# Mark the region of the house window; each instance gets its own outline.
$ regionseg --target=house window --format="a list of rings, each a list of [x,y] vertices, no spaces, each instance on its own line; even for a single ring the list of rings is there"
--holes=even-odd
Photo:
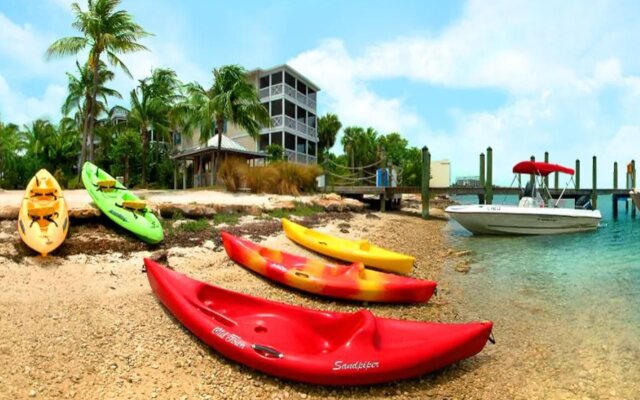
[[[282,71],[278,71],[278,72],[272,74],[271,77],[271,81],[272,85],[274,85],[282,83]]]
[[[297,109],[297,121],[302,123],[306,123],[306,110],[298,106]]]
[[[316,98],[315,94],[316,96],[316,91],[312,89],[309,86],[308,91],[308,96],[312,98],[313,99],[315,99]]]
[[[308,154],[312,156],[316,156],[316,143],[310,141],[308,144]]]
[[[264,151],[269,144],[269,134],[263,134],[260,136],[259,143],[259,149],[260,151]]]
[[[260,78],[260,89],[267,88],[269,85],[269,76],[264,76]]]
[[[174,145],[180,145],[181,143],[181,134],[177,132],[173,132],[173,141]]]
[[[269,112],[269,102],[263,102],[262,104],[265,108],[268,114]]]
[[[271,135],[271,144],[273,144],[278,145],[282,147],[282,144],[283,132],[272,132]]]
[[[294,88],[296,87],[296,84],[295,79],[292,75],[287,72],[285,72],[285,83],[290,86]]]
[[[297,140],[297,152],[302,154],[306,154],[306,146],[307,142],[306,139],[298,137]]]
[[[314,114],[310,113],[308,113],[308,117],[307,122],[308,125],[314,128],[316,128],[316,117]]]
[[[282,101],[280,98],[279,100],[275,100],[271,102],[271,116],[277,116],[282,115]]]
[[[296,106],[291,102],[287,100],[285,100],[285,115],[290,117],[294,119],[296,118],[295,114]]]
[[[295,151],[295,137],[294,135],[289,133],[285,133],[285,148],[292,151]]]
[[[302,94],[306,94],[307,87],[302,81],[298,80],[297,85],[297,90]]]

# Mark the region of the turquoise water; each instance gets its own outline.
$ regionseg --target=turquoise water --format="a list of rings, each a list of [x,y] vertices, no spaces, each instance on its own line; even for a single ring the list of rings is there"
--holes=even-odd
[[[519,236],[515,237],[473,236],[453,220],[447,227],[452,246],[471,251],[471,269],[468,275],[452,274],[451,279],[463,289],[470,317],[489,319],[496,321],[496,336],[503,336],[510,353],[511,362],[538,360],[525,375],[531,386],[527,394],[546,393],[543,397],[632,398],[640,398],[640,268],[640,212],[635,220],[630,214],[634,203],[629,202],[629,212],[625,213],[624,203],[620,201],[618,219],[613,218],[610,196],[601,196],[597,202],[603,216],[601,225],[596,232],[550,236]],[[455,199],[462,203],[475,202],[474,196]],[[515,203],[516,198],[509,198],[507,203]]]

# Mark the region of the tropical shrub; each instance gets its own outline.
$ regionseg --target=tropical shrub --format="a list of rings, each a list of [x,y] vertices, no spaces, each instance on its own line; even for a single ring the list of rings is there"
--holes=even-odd
[[[306,165],[281,161],[269,165],[249,168],[246,183],[253,193],[272,193],[281,194],[298,195],[302,192],[314,191],[317,177],[322,174],[322,169],[317,165]]]
[[[238,191],[243,185],[249,173],[249,168],[245,159],[238,157],[228,157],[222,161],[217,173],[217,178],[223,181],[227,191],[234,192]]]

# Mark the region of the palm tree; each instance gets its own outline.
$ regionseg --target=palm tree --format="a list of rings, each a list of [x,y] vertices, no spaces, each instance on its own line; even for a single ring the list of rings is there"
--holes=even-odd
[[[87,117],[88,106],[91,101],[91,90],[93,82],[91,69],[86,63],[83,67],[76,60],[76,65],[78,74],[77,76],[67,72],[68,82],[68,94],[61,108],[63,115],[68,116],[74,109],[76,112],[75,117],[78,130],[82,130],[82,126]],[[101,100],[96,102],[96,115],[105,111],[108,105],[108,97],[123,98],[117,90],[106,87],[105,83],[113,79],[115,75],[112,71],[108,70],[103,62],[101,62],[98,91],[98,96]],[[81,144],[81,165],[83,164],[86,156],[87,132],[83,130]]]
[[[13,186],[16,182],[15,176],[19,175],[17,166],[18,156],[21,146],[19,127],[14,124],[4,124],[0,122],[0,187],[5,186]]]
[[[24,125],[24,129],[21,136],[22,144],[26,151],[26,156],[41,163],[45,162],[46,152],[46,143],[50,136],[54,135],[55,127],[48,121],[43,119],[39,119],[32,122],[31,125]]]
[[[318,119],[318,136],[319,140],[318,145],[318,155],[320,163],[324,158],[324,152],[327,151],[333,147],[335,143],[337,135],[342,126],[342,125],[336,114],[328,113],[326,115],[322,116]]]
[[[269,114],[259,100],[256,89],[246,78],[247,71],[239,65],[228,65],[213,70],[214,80],[212,85],[209,89],[205,89],[197,83],[189,84],[187,88],[190,100],[193,124],[200,128],[200,141],[206,143],[213,135],[215,130],[218,134],[217,153],[213,170],[213,176],[215,180],[220,160],[222,135],[225,121],[232,123],[245,130],[254,140],[258,140],[261,128],[270,125]]]
[[[171,113],[173,105],[180,99],[178,89],[181,84],[177,78],[176,73],[169,69],[157,69],[152,72],[152,76],[139,81],[138,87],[131,91],[131,108],[128,119],[128,124],[139,131],[142,141],[142,184],[146,185],[147,171],[147,156],[149,149],[149,134],[151,130],[157,135],[166,138],[170,132],[171,124]]]
[[[96,118],[98,111],[96,101],[98,94],[102,54],[106,54],[107,59],[111,65],[120,67],[131,78],[131,73],[117,55],[129,53],[148,49],[137,41],[150,35],[134,22],[132,15],[124,10],[116,10],[121,0],[87,0],[87,11],[82,10],[78,3],[74,3],[70,6],[75,15],[75,19],[72,26],[81,32],[82,36],[67,37],[56,40],[46,51],[47,58],[79,54],[82,50],[89,49],[88,65],[92,72],[91,76],[92,80],[90,100],[84,121],[83,129],[90,144],[89,159],[93,161],[94,157],[94,145],[93,136]]]
[[[351,168],[355,170],[356,153],[358,153],[358,143],[364,131],[361,127],[350,126],[345,128],[343,135],[341,139],[341,143],[343,147],[343,150],[347,155],[351,161]]]
[[[65,174],[69,174],[73,166],[77,160],[77,154],[80,144],[77,128],[75,122],[72,118],[62,118],[57,127],[52,127],[48,134],[44,139],[43,158],[46,160],[45,163],[53,172],[60,170]]]

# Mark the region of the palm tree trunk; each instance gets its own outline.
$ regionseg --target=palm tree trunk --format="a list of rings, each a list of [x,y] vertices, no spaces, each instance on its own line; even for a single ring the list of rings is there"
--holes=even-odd
[[[148,132],[146,128],[141,128],[142,144],[142,181],[142,186],[144,187],[146,186],[147,170],[147,158],[149,142],[148,136]]]
[[[99,80],[99,53],[94,53],[92,63],[93,61],[92,69],[93,77],[93,82],[91,94],[91,107],[88,115],[90,119],[89,120],[88,138],[90,142],[89,145],[89,160],[93,163],[95,154],[94,143],[94,133],[95,121],[97,117],[96,102],[97,104],[97,95]]]
[[[221,151],[222,131],[224,127],[224,120],[217,120],[216,123],[216,129],[218,133],[218,138],[217,149],[214,166],[213,175],[213,183],[217,184],[217,173],[219,166]]]

